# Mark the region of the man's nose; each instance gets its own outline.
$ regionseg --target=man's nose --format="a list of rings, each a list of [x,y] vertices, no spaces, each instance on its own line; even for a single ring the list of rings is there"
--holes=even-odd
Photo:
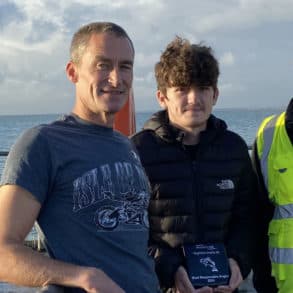
[[[121,74],[119,70],[120,69],[115,67],[110,71],[108,81],[113,87],[118,87],[120,85],[121,81]]]

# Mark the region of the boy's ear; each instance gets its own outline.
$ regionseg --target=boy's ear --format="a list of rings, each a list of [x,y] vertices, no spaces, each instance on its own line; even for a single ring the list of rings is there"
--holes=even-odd
[[[71,61],[69,61],[66,66],[66,70],[67,78],[73,83],[77,83],[78,79],[78,74],[77,65],[75,64]]]
[[[213,104],[214,105],[216,105],[218,98],[219,94],[219,90],[217,87],[214,91]]]
[[[161,92],[163,91],[157,90],[156,94],[158,102],[161,107],[161,108],[166,109],[167,109],[166,101],[167,97]]]

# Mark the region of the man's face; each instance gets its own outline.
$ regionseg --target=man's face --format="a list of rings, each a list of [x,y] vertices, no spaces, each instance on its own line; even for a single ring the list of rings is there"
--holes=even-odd
[[[202,130],[206,129],[207,121],[217,100],[218,94],[218,89],[214,90],[213,86],[193,86],[189,87],[170,87],[166,89],[166,93],[165,95],[159,90],[157,94],[159,102],[161,106],[167,109],[169,118],[171,123],[176,126],[182,129],[189,131],[199,128]]]
[[[90,121],[104,124],[107,119],[104,118],[108,115],[111,115],[119,111],[125,103],[129,95],[130,90],[132,86],[134,53],[130,43],[128,39],[105,33],[93,34],[90,38],[86,49],[78,65],[74,65],[76,81],[76,99],[75,113]]]

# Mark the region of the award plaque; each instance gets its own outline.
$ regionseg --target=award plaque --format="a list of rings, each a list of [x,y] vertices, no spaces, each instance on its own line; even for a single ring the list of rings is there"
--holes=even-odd
[[[187,271],[191,282],[195,288],[205,287],[203,286],[215,287],[221,285],[228,285],[230,277],[230,272],[228,260],[226,253],[225,246],[221,243],[209,243],[205,244],[186,244],[182,247],[184,252]]]

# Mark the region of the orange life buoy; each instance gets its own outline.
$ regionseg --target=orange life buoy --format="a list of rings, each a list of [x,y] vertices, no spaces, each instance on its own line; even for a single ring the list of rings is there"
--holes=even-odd
[[[122,109],[115,115],[114,125],[114,129],[119,131],[124,134],[124,135],[129,136],[135,133],[136,131],[135,109],[135,108],[133,92],[132,90],[126,103]]]

